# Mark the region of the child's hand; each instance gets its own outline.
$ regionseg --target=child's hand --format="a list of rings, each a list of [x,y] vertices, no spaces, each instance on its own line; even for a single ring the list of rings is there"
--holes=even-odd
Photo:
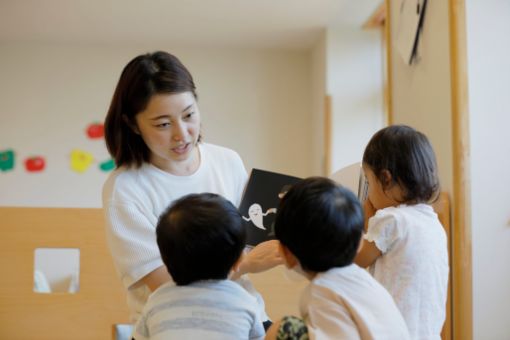
[[[268,270],[278,265],[283,264],[283,257],[280,251],[279,241],[275,240],[270,240],[261,243],[256,246],[244,256],[238,270],[231,275],[231,279],[237,279],[242,275],[248,273],[256,273]]]

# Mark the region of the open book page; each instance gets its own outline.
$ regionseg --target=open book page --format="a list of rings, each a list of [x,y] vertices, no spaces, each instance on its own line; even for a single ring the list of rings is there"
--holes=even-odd
[[[366,199],[368,192],[368,183],[365,176],[361,166],[361,162],[357,162],[355,163],[340,169],[335,172],[329,176],[332,180],[349,189],[358,196],[358,199],[362,202]]]
[[[247,229],[247,247],[253,247],[259,243],[265,241],[275,238],[274,231],[274,221],[278,205],[280,199],[290,186],[299,181],[300,178],[283,174],[257,169],[253,169],[251,173],[244,193],[239,208]]]

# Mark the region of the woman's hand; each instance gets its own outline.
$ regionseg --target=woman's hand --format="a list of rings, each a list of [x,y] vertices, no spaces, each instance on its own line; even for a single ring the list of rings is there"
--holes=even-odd
[[[280,245],[278,240],[271,240],[260,243],[247,253],[244,256],[237,270],[231,274],[231,279],[235,280],[245,273],[256,273],[268,270],[276,266],[284,263],[283,257],[280,251]]]

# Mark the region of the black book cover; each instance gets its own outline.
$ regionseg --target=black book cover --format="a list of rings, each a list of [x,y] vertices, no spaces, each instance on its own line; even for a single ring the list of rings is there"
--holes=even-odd
[[[253,247],[264,241],[270,240],[275,238],[274,231],[274,221],[279,201],[283,195],[292,185],[300,180],[300,178],[278,173],[257,169],[253,169],[247,184],[239,209],[245,223],[247,230],[247,246]]]

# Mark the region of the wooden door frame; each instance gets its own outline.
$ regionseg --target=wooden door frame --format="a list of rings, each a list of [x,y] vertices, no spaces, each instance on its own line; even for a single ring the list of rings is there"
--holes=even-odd
[[[452,259],[453,297],[453,338],[469,340],[473,339],[472,264],[472,245],[470,207],[469,133],[468,97],[466,25],[465,0],[449,0],[450,65],[451,87],[453,170],[453,229],[452,246],[453,254]]]

